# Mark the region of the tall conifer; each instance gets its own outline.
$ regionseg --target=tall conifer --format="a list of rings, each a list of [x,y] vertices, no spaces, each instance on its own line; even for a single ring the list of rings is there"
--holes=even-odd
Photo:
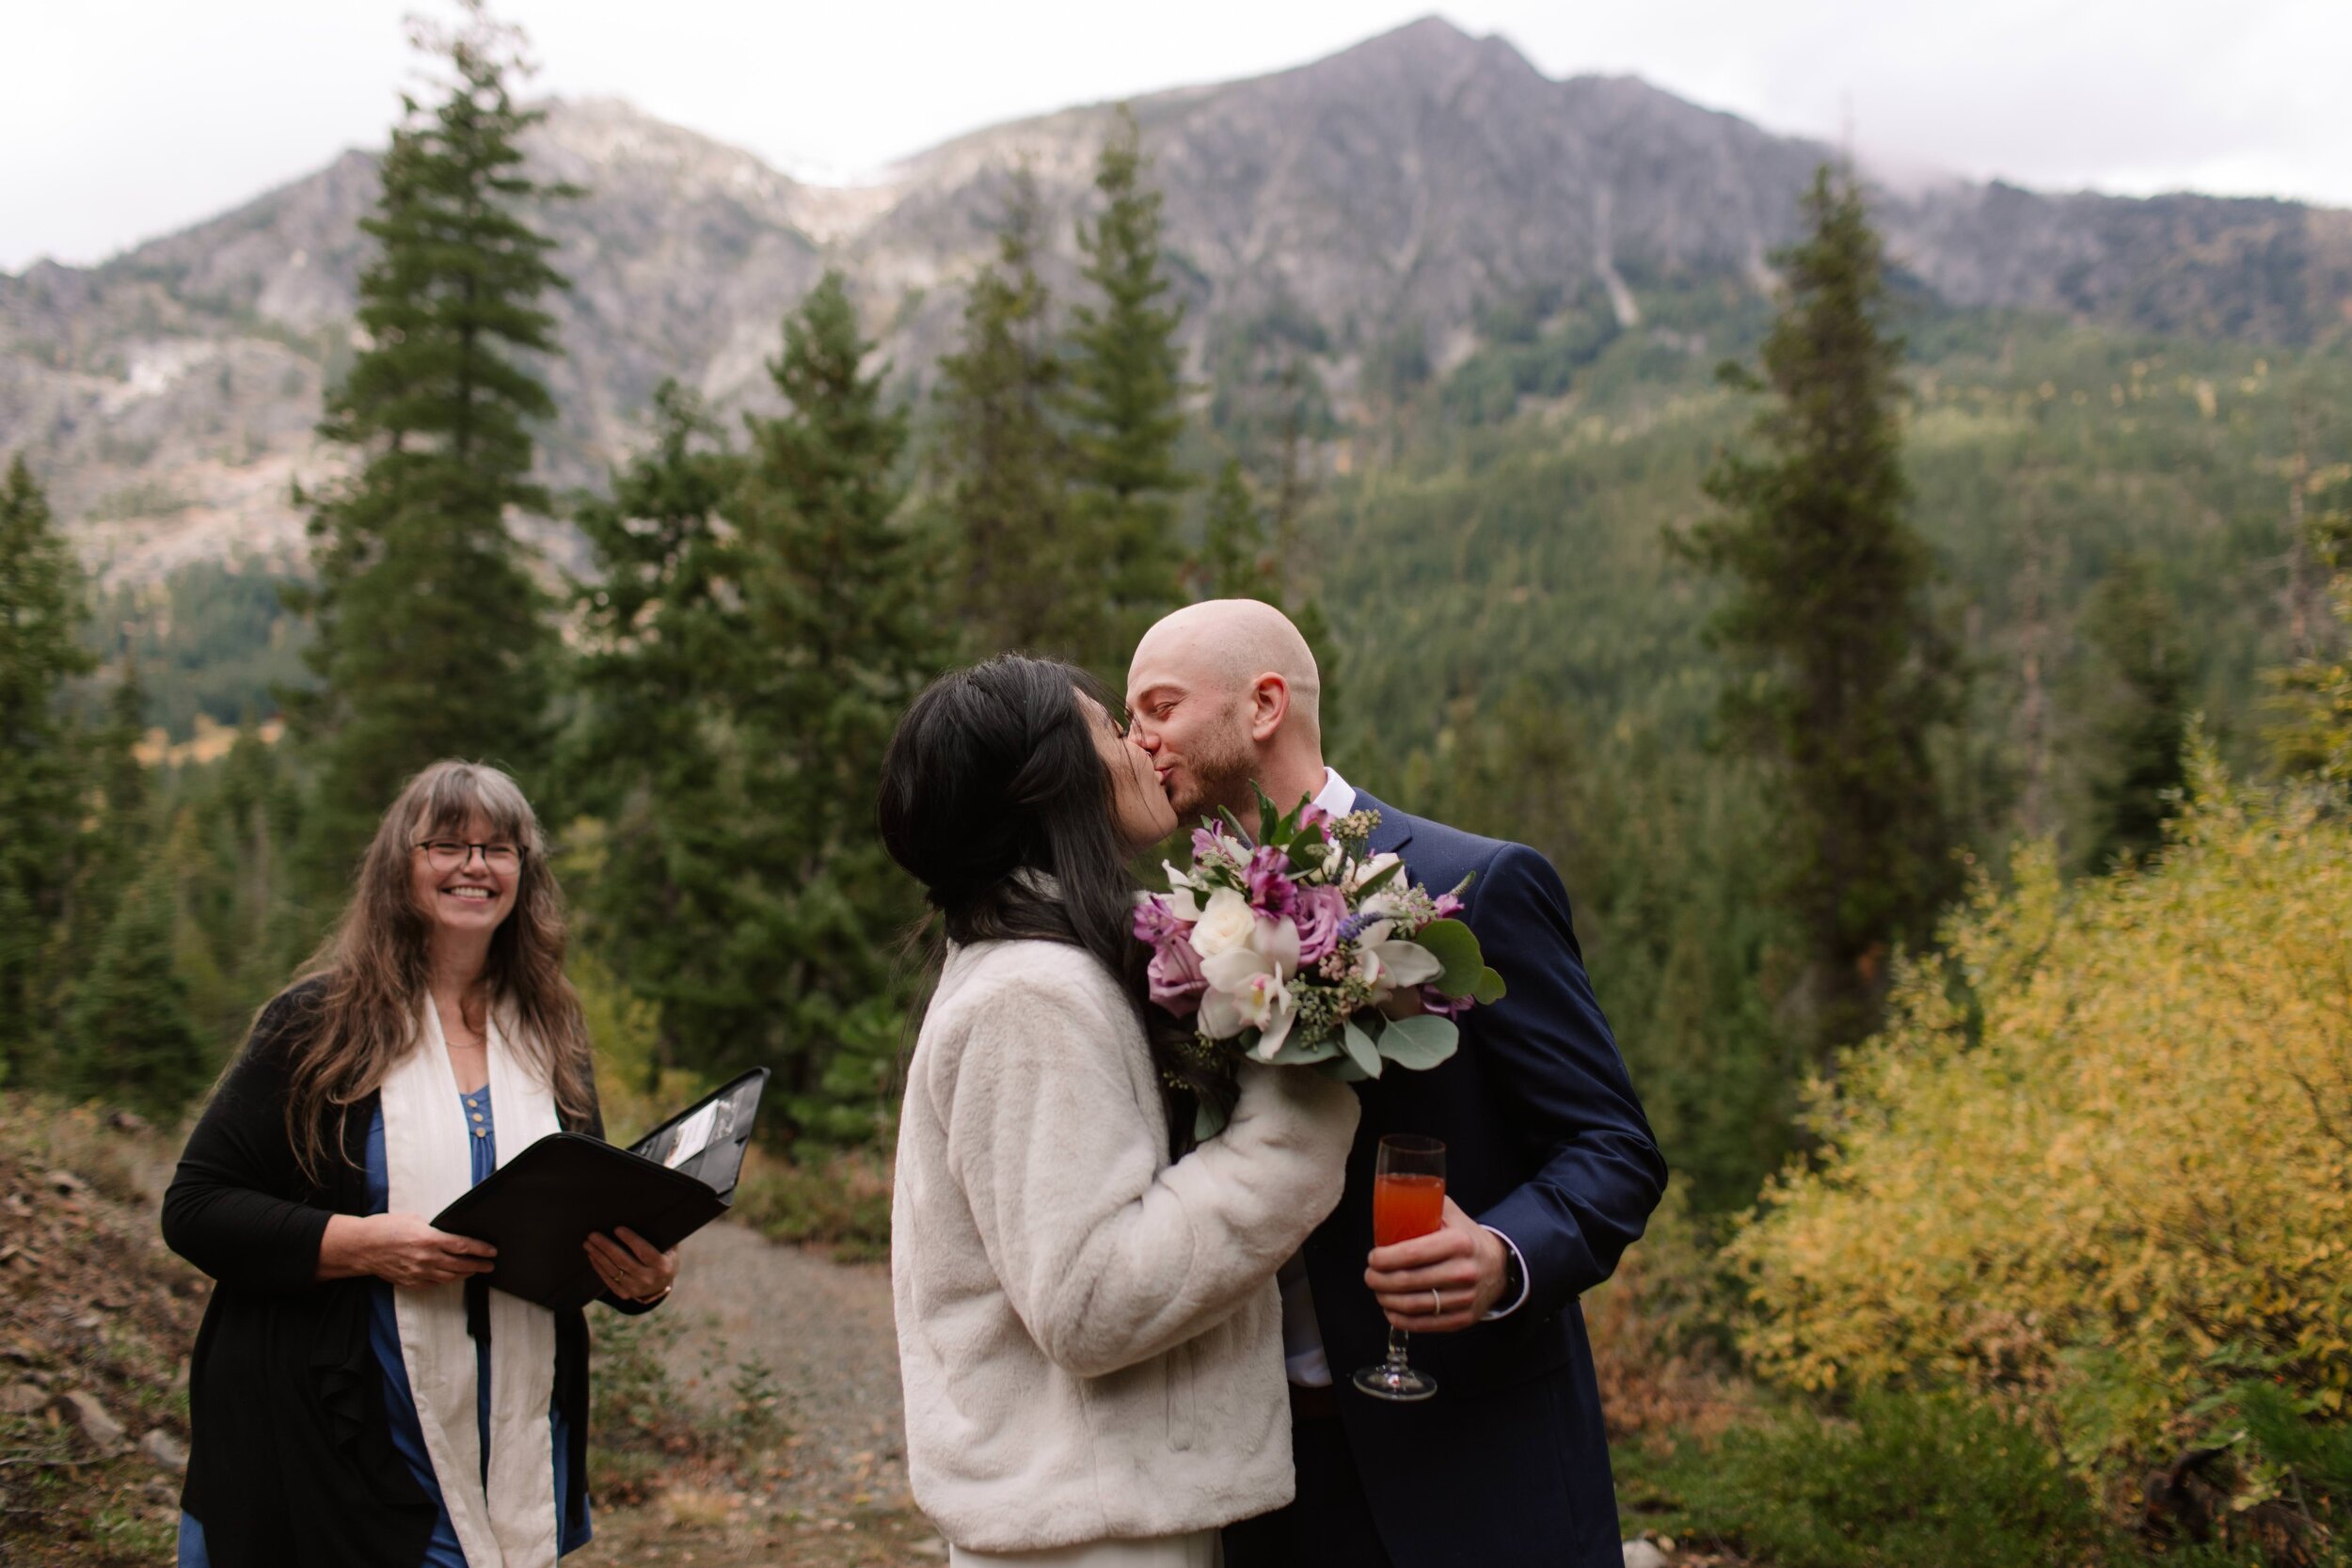
[[[2352,481],[2336,479],[2312,491],[2306,527],[2314,554],[2330,571],[2328,594],[2337,624],[2334,646],[2325,653],[2310,652],[2285,667],[2265,672],[2265,682],[2272,689],[2266,738],[2275,765],[2289,774],[2313,776],[2339,784],[2352,783],[2352,660],[2343,650],[2352,640]]]
[[[2089,817],[2081,863],[2086,871],[2105,871],[2119,860],[2137,863],[2163,845],[2166,822],[2176,813],[2185,787],[2189,673],[2186,650],[2171,606],[2144,561],[2127,560],[2094,591],[2086,608],[2083,631],[2094,657],[2089,675]]]
[[[20,454],[0,482],[0,1083],[21,1077],[54,1031],[54,958],[74,862],[80,809],[75,737],[59,704],[63,682],[92,664],[77,639],[85,612],[80,574],[56,527],[45,497]]]
[[[1236,458],[1227,460],[1209,494],[1203,524],[1203,543],[1194,575],[1205,598],[1254,598],[1279,607],[1281,596],[1277,562],[1268,556],[1264,522]]]
[[[210,1073],[212,1060],[192,1016],[187,987],[175,969],[175,905],[170,869],[160,864],[125,887],[112,912],[87,974],[80,977],[72,1016],[72,1047],[62,1076],[70,1092],[128,1104],[160,1116],[174,1113],[202,1087]]]
[[[552,321],[537,302],[565,282],[548,261],[553,242],[530,226],[529,206],[566,191],[524,175],[519,135],[541,116],[514,104],[509,79],[520,71],[517,36],[488,22],[475,0],[463,31],[427,43],[446,56],[454,73],[444,99],[429,111],[411,98],[383,164],[379,204],[362,227],[382,247],[360,279],[358,319],[369,343],[330,400],[321,434],[357,452],[359,469],[319,499],[310,521],[318,585],[304,600],[319,629],[309,658],[325,685],[295,715],[322,760],[313,874],[338,886],[375,818],[411,771],[442,755],[501,762],[532,780],[544,753],[551,640],[539,591],[505,522],[509,510],[547,513],[547,494],[532,480],[532,424],[555,411],[531,359],[557,352]]]
[[[661,1065],[698,1067],[758,1007],[756,974],[731,960],[738,879],[746,874],[741,838],[747,817],[735,710],[754,648],[742,602],[738,536],[723,520],[741,463],[691,392],[669,382],[657,391],[654,443],[614,479],[611,499],[587,501],[574,515],[595,555],[596,578],[580,594],[583,643],[575,674],[585,715],[564,767],[570,797],[603,821],[600,863],[580,888],[585,937],[633,990],[660,1007]]]
[[[1764,382],[1728,365],[1725,377],[1775,398],[1753,427],[1763,455],[1725,454],[1706,478],[1706,490],[1722,510],[1680,540],[1687,553],[1732,579],[1711,631],[1737,666],[1724,712],[1747,741],[1777,766],[1785,858],[1782,889],[1804,929],[1821,1046],[1856,1041],[1875,1024],[1893,943],[1925,937],[1952,879],[1947,818],[1931,753],[1931,734],[1955,711],[1950,674],[1926,603],[1931,558],[1907,519],[1898,415],[1901,340],[1882,327],[1887,305],[1882,245],[1852,182],[1822,167],[1804,201],[1810,234],[1781,258],[1790,294],[1763,347]]]
[[[902,878],[893,875],[873,823],[882,758],[899,714],[946,658],[930,568],[920,541],[900,517],[908,414],[884,396],[883,371],[862,368],[869,352],[841,275],[831,272],[785,324],[783,354],[768,367],[787,413],[746,420],[752,442],[734,512],[744,553],[743,597],[757,660],[741,712],[747,780],[759,809],[749,821],[749,857],[762,873],[744,883],[747,919],[739,931],[737,959],[763,977],[760,1012],[738,1030],[736,1050],[782,1063],[808,1117],[829,1103],[878,1108],[899,1035],[892,939],[918,912]],[[856,1112],[832,1132],[855,1131]]]
[[[1034,183],[1025,169],[1017,176],[997,236],[997,256],[974,280],[967,295],[959,349],[940,361],[938,467],[946,514],[954,534],[954,589],[960,619],[976,649],[993,652],[1010,649],[1081,659],[1104,644],[1101,582],[1085,583],[1064,490],[1071,460],[1053,413],[1063,373],[1050,338],[1049,293],[1037,269],[1041,220]]]
[[[1074,499],[1089,578],[1096,578],[1107,610],[1106,643],[1092,651],[1092,663],[1122,671],[1136,638],[1180,601],[1183,552],[1175,534],[1178,500],[1193,481],[1176,463],[1184,423],[1181,357],[1174,339],[1184,312],[1170,301],[1163,252],[1162,194],[1147,182],[1137,123],[1125,107],[1099,156],[1094,184],[1104,205],[1091,224],[1080,223],[1077,238],[1093,297],[1073,307],[1066,403],[1073,426]]]
[[[65,936],[69,986],[85,979],[128,887],[140,876],[150,840],[150,792],[147,772],[136,752],[144,733],[144,689],[135,662],[126,657],[121,674],[108,699],[108,723],[87,735],[87,776],[98,788],[94,810],[87,811]]]

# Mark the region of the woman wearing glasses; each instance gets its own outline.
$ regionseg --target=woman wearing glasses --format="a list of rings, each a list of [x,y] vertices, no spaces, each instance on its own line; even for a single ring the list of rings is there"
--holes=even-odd
[[[163,1206],[166,1242],[217,1281],[189,1367],[192,1441],[178,1562],[221,1568],[328,1561],[398,1568],[538,1567],[586,1542],[587,1338],[581,1312],[554,1313],[470,1281],[492,1267],[489,1245],[436,1230],[428,1218],[537,1138],[563,1129],[601,1133],[588,1042],[578,1000],[564,977],[562,903],[531,807],[510,777],[488,767],[443,761],[412,779],[379,825],[339,927],[298,981],[265,1006],[191,1136]],[[677,1260],[625,1230],[586,1243],[612,1307],[643,1312],[668,1294]]]

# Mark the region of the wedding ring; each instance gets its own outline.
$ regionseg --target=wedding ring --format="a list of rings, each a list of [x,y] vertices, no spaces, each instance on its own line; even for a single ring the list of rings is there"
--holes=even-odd
[[[1442,1296],[1438,1288],[1432,1287],[1433,1305],[1432,1311],[1432,1316],[1442,1315],[1443,1311]]]

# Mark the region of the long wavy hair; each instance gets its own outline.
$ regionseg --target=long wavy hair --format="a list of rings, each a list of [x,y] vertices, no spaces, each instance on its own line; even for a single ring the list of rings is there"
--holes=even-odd
[[[442,760],[413,776],[386,813],[363,859],[354,895],[336,926],[294,983],[323,982],[315,1008],[316,1026],[301,1032],[293,1053],[285,1117],[290,1138],[306,1177],[320,1180],[330,1141],[340,1150],[348,1109],[375,1090],[416,1043],[420,1006],[428,1005],[430,913],[418,905],[413,884],[413,846],[429,836],[466,836],[467,824],[478,816],[495,837],[523,849],[514,907],[492,936],[482,983],[508,1039],[548,1084],[566,1125],[584,1126],[595,1110],[593,1058],[579,998],[564,974],[565,916],[536,816],[515,780],[494,767]]]
[[[1148,1002],[1148,948],[1132,934],[1136,882],[1115,820],[1113,777],[1097,751],[1090,718],[1077,698],[1084,691],[1115,716],[1123,706],[1086,672],[1059,662],[1007,654],[942,676],[914,700],[896,729],[883,763],[879,807],[882,838],[892,858],[924,887],[949,941],[1040,940],[1069,943],[1090,954],[1120,981],[1144,1028],[1162,1084],[1172,1153],[1189,1148],[1196,1107],[1204,1098],[1231,1110],[1233,1084],[1195,1050],[1192,1027]]]

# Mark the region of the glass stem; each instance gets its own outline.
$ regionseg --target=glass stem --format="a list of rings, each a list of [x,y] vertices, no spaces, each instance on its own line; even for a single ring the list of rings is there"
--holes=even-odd
[[[1407,1370],[1407,1351],[1408,1332],[1391,1325],[1389,1334],[1386,1368],[1393,1374]]]

